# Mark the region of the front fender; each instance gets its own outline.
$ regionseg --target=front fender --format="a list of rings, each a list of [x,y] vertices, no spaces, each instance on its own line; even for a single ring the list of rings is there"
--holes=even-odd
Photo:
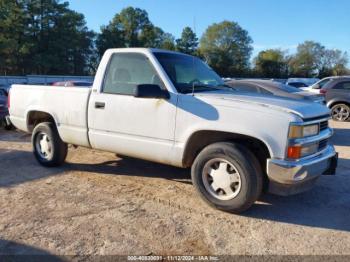
[[[334,98],[330,100],[327,103],[327,107],[331,109],[331,107],[332,107],[336,104],[342,104],[340,103],[350,104],[350,101],[345,101],[347,100],[336,98]]]

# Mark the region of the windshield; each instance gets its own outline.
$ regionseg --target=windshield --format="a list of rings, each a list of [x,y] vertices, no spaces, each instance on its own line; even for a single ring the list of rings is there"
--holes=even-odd
[[[329,79],[326,79],[322,80],[314,85],[312,88],[315,89],[320,89],[324,86],[329,82],[331,81],[330,77]]]
[[[224,88],[228,89],[229,87],[225,85],[223,80],[207,65],[202,61],[195,57],[187,55],[171,53],[161,53],[155,52],[154,54],[166,72],[176,88],[178,92],[185,93],[189,93],[193,91],[195,92],[215,90],[219,89]]]

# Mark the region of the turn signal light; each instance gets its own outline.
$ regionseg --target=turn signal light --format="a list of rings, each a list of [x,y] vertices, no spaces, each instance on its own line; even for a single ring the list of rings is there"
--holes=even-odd
[[[301,157],[301,155],[302,147],[300,146],[291,146],[289,147],[288,148],[288,158],[293,159],[297,159]]]
[[[288,153],[287,155],[289,159],[297,159],[312,155],[318,152],[319,147],[319,143],[317,141],[316,143],[300,146],[301,145],[295,146],[289,146],[288,149]]]

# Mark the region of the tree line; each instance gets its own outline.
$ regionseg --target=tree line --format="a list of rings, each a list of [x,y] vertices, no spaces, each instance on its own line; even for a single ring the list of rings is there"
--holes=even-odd
[[[77,75],[94,74],[100,59],[107,48],[135,47],[151,47],[177,51],[201,57],[206,62],[223,77],[249,77],[286,78],[291,76],[300,77],[319,77],[349,74],[347,53],[336,49],[327,49],[322,44],[311,41],[306,41],[298,46],[295,54],[289,54],[288,50],[274,49],[262,50],[252,61],[253,41],[248,32],[237,23],[232,21],[225,21],[210,25],[199,39],[196,34],[190,27],[185,27],[179,39],[157,27],[150,20],[147,12],[139,8],[127,7],[115,15],[107,25],[102,26],[100,32],[94,32],[87,27],[84,15],[70,9],[68,3],[57,0],[0,0],[0,75],[52,74]]]

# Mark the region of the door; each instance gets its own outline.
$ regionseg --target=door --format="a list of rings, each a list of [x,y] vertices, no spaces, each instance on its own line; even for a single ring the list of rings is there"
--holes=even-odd
[[[338,83],[333,87],[331,91],[332,99],[335,99],[339,101],[343,101],[345,102],[350,101],[350,81],[341,81],[343,82]]]
[[[137,98],[133,96],[135,87],[139,84],[156,84],[164,88],[165,87],[158,73],[144,53],[117,53],[112,55],[108,65],[102,86],[101,91],[92,93],[89,104],[89,114],[88,118],[90,142],[93,148],[109,151],[125,155],[159,162],[168,163],[171,159],[171,151],[174,143],[175,121],[177,94],[170,93],[170,99]]]

